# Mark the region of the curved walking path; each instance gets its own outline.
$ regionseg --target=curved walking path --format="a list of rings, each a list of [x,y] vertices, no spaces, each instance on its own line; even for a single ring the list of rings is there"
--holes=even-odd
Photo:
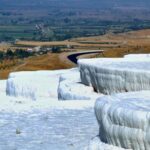
[[[78,58],[77,57],[81,55],[92,54],[97,53],[101,53],[105,50],[90,50],[92,51],[87,51],[77,52],[68,56],[67,58],[74,63],[77,64]]]

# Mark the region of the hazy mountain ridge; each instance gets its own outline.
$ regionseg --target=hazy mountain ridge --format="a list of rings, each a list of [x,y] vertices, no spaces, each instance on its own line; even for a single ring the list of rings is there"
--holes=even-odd
[[[109,30],[116,33],[128,31],[133,30],[149,28],[150,26],[150,0],[133,0],[129,1],[119,0],[61,0],[14,0],[0,0],[0,25],[3,27],[0,27],[0,41],[8,41],[16,39],[41,40],[63,40],[75,37],[86,36],[100,35],[104,34]],[[46,31],[49,27],[51,32],[49,32],[48,36],[44,34],[40,31],[35,29],[36,25],[46,26]],[[9,27],[13,25],[13,29]],[[20,26],[20,29],[17,27]]]
[[[135,8],[139,7],[144,8],[149,8],[150,6],[150,1],[148,0],[126,0],[128,1],[120,0],[92,0],[94,1],[88,0],[54,0],[21,0],[23,1],[17,0],[1,0],[0,5],[3,6],[7,6],[12,7],[16,6],[20,7],[24,6],[30,6],[53,7],[61,7],[84,8],[96,8],[94,9],[101,8],[107,8],[124,7],[131,7]]]

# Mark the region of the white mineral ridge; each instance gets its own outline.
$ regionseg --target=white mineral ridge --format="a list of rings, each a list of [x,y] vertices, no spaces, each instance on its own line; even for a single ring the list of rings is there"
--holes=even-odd
[[[127,54],[129,55],[125,55],[124,58],[127,59],[141,59],[150,58],[150,54]]]
[[[81,82],[80,75],[80,74],[79,70],[74,70],[69,72],[68,72],[61,75],[59,79],[59,82],[61,82],[65,80],[73,81],[77,82]]]
[[[115,93],[132,91],[149,90],[150,90],[150,59],[139,59],[141,60],[134,59],[114,58],[106,58],[104,59],[81,59],[78,61],[81,78],[81,82],[86,85],[91,86],[98,92],[106,94],[110,94]]]
[[[29,99],[35,100],[38,98],[42,97],[57,98],[57,90],[59,82],[59,78],[62,74],[70,72],[75,72],[77,71],[76,67],[75,69],[62,70],[52,71],[33,71],[21,72],[11,73],[8,78],[7,83],[6,91],[7,95],[11,96],[20,97],[31,98]]]
[[[79,72],[73,72],[71,73],[67,73],[60,76],[60,80],[58,88],[58,99],[61,100],[95,100],[101,95],[97,93],[95,92],[94,92],[92,87],[86,86],[85,85],[81,83],[80,74]]]
[[[140,150],[149,150],[150,146],[150,123],[149,125],[150,119],[150,92],[148,91],[142,91],[138,92],[133,92],[118,94],[111,96],[105,96],[98,99],[95,105],[95,111],[96,115],[99,125],[100,128],[99,133],[101,141],[108,144],[120,147],[127,149]]]
[[[94,111],[94,107],[95,101],[84,101],[78,100],[60,101],[56,98],[52,97],[45,97],[45,92],[43,95],[44,90],[42,90],[39,97],[37,97],[36,101],[31,101],[30,98],[16,97],[6,96],[6,80],[0,80],[0,128],[1,126],[0,135],[1,135],[0,140],[0,150],[22,149],[27,150],[61,150],[59,149],[66,150],[70,149],[77,150],[82,150],[88,143],[94,134],[98,133],[98,126],[95,118]],[[50,80],[43,80],[46,76],[51,77],[56,77],[56,74],[53,76],[47,72],[42,72],[37,75],[36,72],[33,76],[31,71],[29,78],[32,82],[32,87],[36,86],[44,81],[45,82]],[[21,79],[18,82],[22,83],[23,76],[27,73],[15,73],[17,74],[11,78],[17,79]],[[30,79],[34,76],[38,82],[36,82]],[[26,75],[24,79],[28,79]],[[53,91],[57,92],[57,88]],[[24,83],[25,87],[28,84]],[[70,70],[72,71],[76,73],[76,71]],[[89,128],[92,126],[94,128]],[[38,77],[41,75],[42,77]],[[59,77],[58,80],[59,83]]]

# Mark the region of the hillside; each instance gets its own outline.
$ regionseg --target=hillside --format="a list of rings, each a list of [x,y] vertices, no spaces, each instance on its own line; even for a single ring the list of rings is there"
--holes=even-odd
[[[149,0],[125,0],[127,1],[121,0],[100,0],[102,1],[96,0],[91,1],[89,0],[41,0],[22,0],[23,1],[17,0],[13,0],[13,3],[12,0],[1,0],[0,4],[2,4],[6,6],[14,7],[17,6],[22,7],[29,6],[33,7],[34,6],[49,7],[47,6],[56,7],[65,7],[79,8],[88,8],[95,7],[92,9],[97,8],[101,8],[124,7],[128,7],[126,6],[133,7],[143,7],[148,8],[150,5],[150,4]]]
[[[135,0],[128,1],[118,0],[92,0],[94,1],[86,0],[31,0],[21,0],[23,1],[15,0],[0,0],[0,41],[15,41],[16,39],[42,41],[52,41],[63,40],[78,37],[85,36],[102,35],[109,31],[114,32],[123,32],[148,28],[150,28],[150,2],[147,0],[142,1],[142,0],[137,1]]]
[[[4,61],[0,63],[0,78],[4,78],[3,79],[7,78],[9,73],[14,71],[31,70],[39,70],[48,69],[52,70],[59,69],[69,68],[74,66],[74,64],[67,59],[67,56],[73,53],[75,53],[79,51],[96,50],[105,50],[102,54],[86,56],[84,57],[122,57],[127,54],[134,53],[150,53],[150,30],[138,30],[140,31],[129,32],[118,34],[106,34],[102,36],[85,37],[72,39],[69,41],[51,42],[19,41],[14,45],[2,45],[2,47],[0,47],[0,51],[4,51],[3,50],[8,48],[12,49],[19,48],[23,48],[25,49],[38,46],[44,47],[48,47],[49,48],[54,46],[58,47],[62,47],[62,52],[60,53],[54,53],[48,52],[47,54],[35,56],[32,56],[28,58],[22,59],[16,59],[4,60]],[[66,45],[70,45],[71,47],[70,49],[66,47]]]

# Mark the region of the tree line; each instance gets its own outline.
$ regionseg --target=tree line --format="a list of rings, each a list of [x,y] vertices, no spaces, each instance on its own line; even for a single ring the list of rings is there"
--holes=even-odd
[[[5,60],[3,59],[7,59],[22,58],[26,58],[33,55],[33,52],[29,52],[25,50],[19,49],[17,49],[14,51],[10,49],[8,49],[8,50],[4,52],[5,51],[0,51],[0,61]]]

